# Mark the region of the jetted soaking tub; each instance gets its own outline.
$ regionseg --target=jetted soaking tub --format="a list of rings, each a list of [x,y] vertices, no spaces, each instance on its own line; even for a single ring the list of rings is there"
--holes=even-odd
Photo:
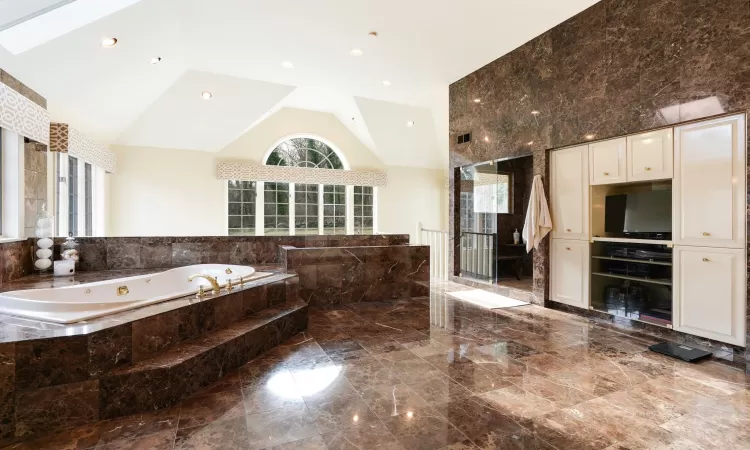
[[[202,285],[206,293],[210,293],[212,288],[210,282],[203,278],[196,278],[191,282],[187,281],[191,275],[198,274],[214,277],[223,288],[229,279],[233,283],[239,283],[242,277],[246,282],[255,271],[252,267],[246,266],[214,264],[202,264],[176,268],[157,273],[115,279],[63,287],[12,291],[0,293],[0,313],[45,321],[68,324],[141,307],[196,293]]]

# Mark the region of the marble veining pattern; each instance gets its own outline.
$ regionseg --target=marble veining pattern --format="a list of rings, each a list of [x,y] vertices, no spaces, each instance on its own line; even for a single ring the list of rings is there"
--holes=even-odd
[[[586,135],[594,135],[596,140],[641,132],[726,113],[747,112],[750,108],[750,80],[746,60],[750,52],[750,2],[744,0],[602,0],[450,86],[450,195],[449,206],[452,249],[450,257],[458,274],[457,246],[459,207],[455,167],[484,161],[533,154],[533,174],[543,176],[548,199],[548,150],[587,142]],[[533,256],[533,302],[542,305],[549,296],[549,244],[546,238]],[[474,138],[470,143],[457,144],[457,136],[471,131]],[[747,329],[750,342],[750,306]]]
[[[14,447],[21,449],[71,448],[228,449],[524,449],[566,450],[571,449],[743,449],[750,437],[750,375],[718,360],[691,364],[645,351],[654,340],[604,328],[583,318],[534,305],[489,311],[446,296],[444,292],[468,288],[451,283],[432,283],[431,296],[312,309],[308,329],[168,409],[84,425]]]

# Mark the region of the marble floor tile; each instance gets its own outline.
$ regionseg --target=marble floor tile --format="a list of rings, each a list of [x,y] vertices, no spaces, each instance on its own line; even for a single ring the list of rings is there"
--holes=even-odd
[[[383,420],[386,426],[406,450],[439,449],[464,441],[467,437],[438,412],[430,408],[422,408],[410,414],[403,414]]]
[[[378,422],[355,427],[350,427],[338,431],[323,434],[322,441],[325,446],[321,448],[331,450],[371,449],[373,450],[406,450],[396,438],[382,423]]]
[[[383,363],[374,357],[370,356],[350,361],[345,364],[345,375],[347,379],[356,390],[361,392],[374,387],[381,386],[398,384],[400,381]]]
[[[315,436],[319,434],[314,416],[306,406],[287,408],[262,413],[247,415],[246,420],[249,444],[248,449],[263,449],[288,443]]]
[[[241,391],[226,391],[199,397],[193,397],[183,402],[180,408],[180,415],[178,425],[179,428],[188,428],[207,424],[216,421],[231,419],[245,416],[245,410]]]
[[[392,417],[404,414],[414,413],[415,410],[427,407],[428,403],[410,387],[404,384],[389,386],[383,386],[367,390],[361,393],[361,398],[380,419],[384,421]]]
[[[248,449],[248,435],[245,417],[242,416],[226,420],[216,421],[206,424],[194,427],[180,428],[177,433],[174,444],[174,450],[223,450]]]
[[[308,402],[308,408],[315,419],[319,430],[322,433],[338,432],[345,429],[355,427],[368,427],[374,424],[379,424],[380,420],[370,409],[366,403],[357,395],[343,396],[320,402]]]
[[[14,445],[12,449],[252,449],[303,450],[342,449],[405,450],[419,449],[660,450],[744,449],[750,441],[750,378],[742,371],[714,359],[694,365],[647,351],[649,336],[631,336],[580,317],[532,305],[491,311],[445,297],[446,290],[463,288],[449,283],[436,283],[429,298],[352,304],[340,309],[311,309],[307,330],[248,363],[168,410],[104,421]]]

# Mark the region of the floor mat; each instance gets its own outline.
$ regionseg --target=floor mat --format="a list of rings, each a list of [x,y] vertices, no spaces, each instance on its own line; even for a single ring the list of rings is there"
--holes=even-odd
[[[518,306],[529,305],[529,303],[500,295],[477,289],[472,290],[451,292],[446,292],[447,295],[466,301],[473,304],[491,309],[514,307]]]

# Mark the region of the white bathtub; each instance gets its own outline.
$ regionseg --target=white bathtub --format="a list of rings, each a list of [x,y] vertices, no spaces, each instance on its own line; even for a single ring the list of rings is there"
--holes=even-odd
[[[203,278],[198,278],[189,283],[187,278],[194,274],[208,275],[216,278],[221,286],[225,286],[228,280],[239,282],[241,277],[247,280],[255,271],[252,267],[246,266],[211,264],[201,264],[171,269],[163,272],[55,288],[23,290],[0,293],[0,313],[64,324],[77,322],[132,309],[196,293],[201,285],[207,293],[211,291],[211,284]]]

